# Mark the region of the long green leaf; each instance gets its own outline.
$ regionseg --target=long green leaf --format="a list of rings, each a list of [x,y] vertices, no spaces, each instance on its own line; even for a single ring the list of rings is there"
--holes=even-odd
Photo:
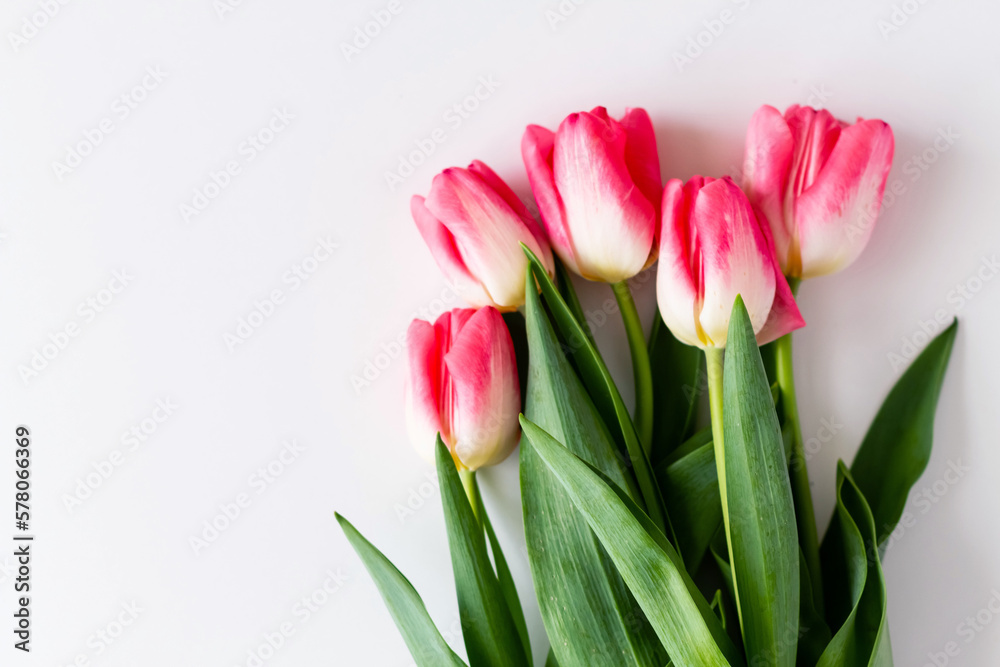
[[[678,548],[689,572],[695,572],[722,520],[722,510],[715,461],[715,454],[710,430],[695,436],[689,441],[698,446],[684,453],[687,444],[675,450],[656,470],[657,478],[678,539]],[[675,454],[685,454],[675,459]]]
[[[628,455],[642,498],[641,505],[651,518],[674,539],[673,530],[663,508],[662,499],[645,452],[639,441],[629,414],[617,388],[596,347],[550,279],[537,257],[526,247],[521,245],[529,260],[528,272],[533,273],[569,352],[574,360],[581,379],[594,404],[618,445]],[[533,292],[531,279],[526,281],[528,293]]]
[[[347,538],[361,559],[374,581],[393,619],[418,667],[466,666],[449,647],[432,621],[421,598],[411,584],[387,558],[355,529],[353,525],[341,515],[335,514],[336,518]]]
[[[598,537],[676,665],[686,667],[707,667],[742,664],[740,657],[710,607],[687,574],[680,556],[662,533],[623,490],[614,488],[603,476],[526,418],[521,418],[525,438],[521,444],[535,451],[557,478]]]
[[[958,327],[957,319],[928,345],[895,384],[873,421],[851,466],[851,475],[871,507],[880,546],[884,544],[902,515],[910,489],[926,468],[931,452],[935,411]]]
[[[726,493],[737,602],[748,662],[790,667],[795,664],[799,616],[799,552],[793,503],[781,433],[772,397],[750,319],[741,298],[737,297],[730,318],[723,379],[723,407]]]
[[[837,472],[837,502],[834,516],[821,549],[825,587],[828,592],[828,616],[839,628],[818,662],[818,667],[892,667],[892,658],[886,611],[886,589],[878,552],[874,519],[864,496],[854,482],[848,469],[841,460]]]
[[[498,538],[486,511],[478,484],[473,476],[473,487],[476,495],[481,521],[485,529],[499,584],[510,611],[527,658],[529,667],[533,665],[532,655],[526,622],[515,584]]]
[[[564,665],[621,664],[661,667],[667,657],[652,628],[641,614],[631,612],[638,607],[583,515],[579,513],[551,471],[530,447],[520,448],[521,493],[528,557],[543,622],[559,662]],[[577,455],[598,468],[638,499],[640,495],[619,451],[576,374],[563,352],[536,293],[528,290],[525,309],[530,355],[525,414],[569,445]]]
[[[437,466],[457,593],[460,616],[467,653],[471,667],[523,667],[527,662],[522,642],[500,584],[489,560],[483,530],[472,509],[450,453],[439,437],[436,449]]]
[[[693,433],[698,398],[703,389],[703,354],[699,348],[680,343],[665,325],[657,312],[652,328],[649,344],[650,361],[653,377],[654,405],[654,431],[650,458],[655,464],[689,438]]]

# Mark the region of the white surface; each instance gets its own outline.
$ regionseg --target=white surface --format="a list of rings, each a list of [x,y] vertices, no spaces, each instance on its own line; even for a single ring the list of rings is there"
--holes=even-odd
[[[69,2],[16,52],[7,36],[0,48],[0,312],[0,442],[0,498],[11,497],[13,428],[23,422],[34,431],[35,632],[32,656],[14,655],[7,626],[14,606],[9,573],[0,572],[0,609],[6,620],[0,664],[69,665],[81,654],[94,665],[247,665],[247,653],[287,621],[295,632],[265,665],[410,665],[408,654],[367,575],[332,520],[335,508],[350,518],[409,576],[460,652],[456,607],[437,491],[401,521],[396,508],[428,491],[429,470],[406,442],[401,411],[403,365],[395,342],[414,314],[456,304],[408,216],[408,200],[440,169],[482,158],[527,196],[518,143],[528,122],[554,127],[566,113],[604,103],[616,115],[626,106],[645,106],[655,121],[664,176],[719,175],[739,168],[745,125],[756,106],[812,102],[840,115],[884,118],[896,132],[897,157],[893,174],[907,189],[883,214],[867,251],[849,271],[803,285],[802,308],[810,326],[797,337],[798,376],[807,439],[829,418],[838,430],[810,462],[821,523],[828,521],[836,458],[850,458],[897,373],[888,360],[940,309],[963,321],[938,412],[934,455],[918,491],[943,478],[951,460],[972,468],[933,503],[910,502],[917,521],[892,548],[886,564],[896,665],[922,665],[953,640],[961,650],[949,665],[994,665],[1000,652],[1000,619],[968,633],[958,626],[1000,590],[996,345],[1000,280],[989,281],[958,311],[953,291],[1000,250],[997,222],[999,6],[994,2],[906,4],[917,12],[886,39],[877,23],[892,16],[893,2],[719,1],[681,7],[619,2],[403,2],[387,27],[348,62],[340,46],[389,2],[245,1],[220,19],[212,0],[185,2]],[[527,607],[537,655],[546,647],[522,550],[514,459],[481,477]],[[121,434],[150,416],[163,397],[179,407],[72,513],[63,498],[121,443]],[[205,211],[185,224],[178,208],[232,159],[241,170]],[[253,501],[208,548],[195,555],[188,539],[241,492]],[[223,338],[275,288],[287,298],[246,342],[230,352]],[[446,141],[393,192],[383,176],[438,127]],[[80,333],[27,385],[17,369],[70,322]],[[115,129],[61,181],[52,166],[106,117]],[[282,278],[327,235],[340,246],[298,290]],[[631,381],[620,323],[612,319],[598,334],[625,392]],[[286,438],[306,448],[259,496],[252,474],[280,454]],[[240,144],[269,123],[276,108],[295,117],[252,162]],[[90,322],[77,305],[100,292],[121,268],[135,278]],[[674,57],[728,9],[731,20],[694,61],[679,70]],[[101,655],[93,636],[134,600],[143,610]],[[123,119],[119,98],[141,83],[147,67],[161,68],[166,77]],[[305,621],[296,601],[322,589],[328,570],[347,580]],[[448,112],[486,77],[500,84],[465,120]],[[10,0],[0,16],[5,36],[39,9],[36,0]],[[590,284],[583,295],[592,311],[611,295],[607,288]],[[387,366],[358,391],[351,384],[370,362]],[[907,162],[930,148],[934,163],[923,172]],[[936,136],[950,128],[958,138],[934,155]],[[647,324],[653,302],[651,280],[641,297]],[[558,7],[576,9],[551,28]]]

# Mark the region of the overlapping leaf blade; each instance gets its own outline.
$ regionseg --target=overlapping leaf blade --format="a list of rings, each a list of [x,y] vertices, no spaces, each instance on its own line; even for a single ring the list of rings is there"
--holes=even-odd
[[[701,561],[712,539],[722,522],[722,511],[718,480],[715,464],[715,456],[710,430],[701,435],[693,437],[689,442],[697,446],[685,452],[687,444],[675,450],[657,469],[657,478],[678,539],[678,548],[689,572],[694,572]],[[684,454],[675,458],[675,454]]]
[[[910,489],[926,468],[931,452],[935,411],[959,323],[955,321],[929,344],[899,379],[884,402],[871,425],[851,466],[851,475],[871,507],[876,527],[878,543],[883,546],[902,515]]]
[[[529,420],[522,418],[522,427],[525,437],[521,447],[533,450],[556,477],[599,538],[676,665],[686,667],[742,666],[742,659],[709,606],[685,571],[681,558],[656,526],[631,500],[626,492],[611,485],[602,475]]]
[[[523,667],[528,662],[521,639],[501,587],[488,556],[484,533],[469,502],[450,453],[439,437],[436,449],[437,468],[445,517],[464,639],[470,667]]]
[[[799,552],[793,502],[781,433],[772,397],[750,319],[742,300],[738,297],[732,311],[728,334],[723,381],[725,477],[735,588],[743,636],[749,663],[753,664],[763,659],[768,665],[793,666],[795,662],[799,615]]]
[[[834,516],[821,549],[823,569],[828,599],[828,618],[838,629],[818,662],[818,667],[892,667],[892,658],[886,611],[886,589],[878,551],[874,519],[866,500],[843,462],[839,462],[837,474],[837,502]]]
[[[578,512],[557,479],[530,447],[520,448],[521,493],[528,555],[540,610],[555,655],[563,666],[595,664],[663,665],[666,656],[657,637],[640,613],[631,612],[638,607],[583,515]],[[639,497],[626,464],[578,377],[561,350],[558,339],[542,308],[538,295],[529,289],[526,305],[527,333],[531,352],[525,414],[570,444],[574,452]]]
[[[642,499],[641,505],[658,526],[662,526],[673,539],[673,530],[662,504],[662,499],[645,452],[639,441],[630,417],[618,390],[594,343],[553,283],[536,256],[526,246],[522,247],[529,260],[527,287],[529,295],[533,292],[533,275],[552,314],[552,318],[565,343],[564,348],[573,359],[581,380],[602,419],[621,450],[628,455]]]
[[[337,513],[336,518],[349,541],[361,559],[374,581],[417,666],[422,667],[440,667],[448,665],[455,667],[464,667],[465,663],[451,650],[432,621],[418,593],[404,576],[385,556],[357,531],[349,521]]]
[[[699,348],[683,344],[676,339],[657,313],[651,332],[649,344],[650,361],[653,378],[654,408],[654,430],[650,459],[655,463],[661,460],[691,436],[693,431],[698,397],[703,392],[704,376],[704,355]]]

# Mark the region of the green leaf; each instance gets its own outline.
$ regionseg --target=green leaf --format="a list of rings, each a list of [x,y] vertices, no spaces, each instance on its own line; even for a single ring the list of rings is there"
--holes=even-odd
[[[722,511],[713,445],[710,429],[705,429],[692,437],[689,443],[697,446],[687,451],[691,445],[686,443],[674,451],[657,469],[657,478],[678,539],[678,546],[689,572],[695,572],[722,521]],[[676,454],[684,454],[677,459]]]
[[[886,589],[878,551],[874,519],[865,498],[841,460],[837,472],[837,501],[835,513],[821,549],[828,617],[839,628],[819,660],[818,667],[852,667],[859,664],[874,667],[892,667],[892,659],[886,612]]]
[[[558,290],[569,310],[580,326],[585,335],[593,342],[593,337],[573,284],[571,277],[564,264],[557,257],[553,257],[555,266],[556,278],[558,282]]]
[[[796,661],[797,667],[814,667],[831,639],[831,632],[822,615],[816,608],[809,576],[800,576],[800,606],[798,647]],[[799,554],[800,558],[799,572],[803,573],[807,572],[805,557],[800,547]]]
[[[729,535],[738,612],[749,662],[753,664],[763,659],[770,665],[794,666],[798,631],[800,586],[799,579],[799,551],[792,495],[780,429],[772,397],[750,319],[741,298],[737,297],[732,312],[728,333],[723,380],[723,406],[726,498],[729,518]]]
[[[658,462],[691,436],[694,428],[698,398],[703,390],[703,354],[699,348],[683,344],[674,337],[657,312],[650,335],[649,350],[653,379],[654,409],[654,428],[651,461]]]
[[[499,584],[520,638],[529,667],[533,664],[530,640],[524,615],[515,584],[497,536],[486,512],[478,484],[473,476],[473,484],[480,513],[481,520],[486,532]]]
[[[874,517],[879,545],[883,545],[902,515],[909,491],[925,469],[930,458],[933,436],[934,416],[944,377],[957,332],[957,319],[928,345],[895,384],[873,421],[851,466],[851,475],[870,506]]]
[[[582,382],[604,422],[612,430],[611,434],[622,451],[627,452],[642,498],[641,506],[653,520],[673,537],[673,530],[663,508],[660,493],[644,450],[639,441],[630,417],[618,390],[596,347],[550,279],[542,265],[532,251],[522,244],[522,248],[529,260],[526,295],[534,294],[529,274],[533,272],[554,322],[565,342],[565,347],[574,360]]]
[[[536,425],[522,417],[523,447],[535,451],[557,478],[602,543],[675,664],[684,667],[708,667],[724,665],[742,665],[742,660],[718,620],[684,568],[681,558],[663,534],[630,498],[626,492],[614,486],[599,472],[580,459]]]
[[[555,654],[563,665],[616,664],[663,666],[666,655],[653,630],[639,612],[635,602],[594,533],[547,466],[530,447],[520,447],[521,494],[528,556],[540,611]],[[527,334],[531,351],[525,414],[571,446],[575,453],[627,489],[634,499],[640,496],[624,460],[582,384],[561,349],[536,293],[529,289],[526,298]]]
[[[519,667],[528,663],[523,646],[500,584],[489,560],[483,529],[473,512],[451,455],[439,436],[436,451],[437,467],[457,593],[461,624],[469,661],[471,667]]]
[[[393,619],[418,667],[439,667],[446,664],[456,667],[465,665],[447,644],[433,623],[420,596],[411,584],[387,558],[355,529],[353,525],[341,515],[335,514],[336,518],[347,538],[372,577]]]

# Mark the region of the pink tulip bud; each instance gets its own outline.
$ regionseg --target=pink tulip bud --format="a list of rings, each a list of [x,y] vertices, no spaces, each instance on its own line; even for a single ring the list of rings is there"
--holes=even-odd
[[[556,132],[534,125],[528,127],[522,140],[522,155],[547,234],[556,253],[571,270],[587,279],[612,283],[630,278],[655,261],[657,248],[655,238],[662,186],[654,132],[648,115],[643,109],[628,109],[620,121],[610,118],[603,106],[589,112],[573,113],[563,121]]]
[[[759,343],[764,344],[805,325],[788,285],[777,263],[767,228],[757,218],[747,198],[729,177],[715,179],[696,176],[686,183],[673,179],[666,184],[663,198],[657,288],[658,306],[665,323],[679,341],[702,348],[725,347],[731,313],[737,294],[742,296]]]
[[[523,243],[537,255],[551,275],[553,268],[551,251],[540,226],[507,184],[484,163],[475,160],[467,169],[450,168],[435,176],[428,197],[414,196],[411,202],[411,211],[418,228],[443,273],[455,286],[456,291],[472,306],[481,307],[489,305],[505,311],[513,310],[524,303],[527,259],[519,243]]]
[[[478,309],[456,309],[442,314],[433,325],[423,320],[413,320],[407,334],[409,365],[406,405],[408,427],[414,444],[427,460],[433,462],[436,436],[439,432],[459,466],[471,470],[501,463],[517,445],[519,434],[518,415],[521,407],[517,368],[512,340],[501,314],[493,307]]]
[[[790,277],[809,278],[836,272],[848,266],[858,257],[870,238],[880,207],[894,151],[894,140],[891,128],[881,120],[860,120],[852,126],[837,120],[829,112],[796,105],[790,106],[783,116],[774,107],[764,105],[753,115],[747,134],[743,184],[751,202],[769,222],[783,272]]]

